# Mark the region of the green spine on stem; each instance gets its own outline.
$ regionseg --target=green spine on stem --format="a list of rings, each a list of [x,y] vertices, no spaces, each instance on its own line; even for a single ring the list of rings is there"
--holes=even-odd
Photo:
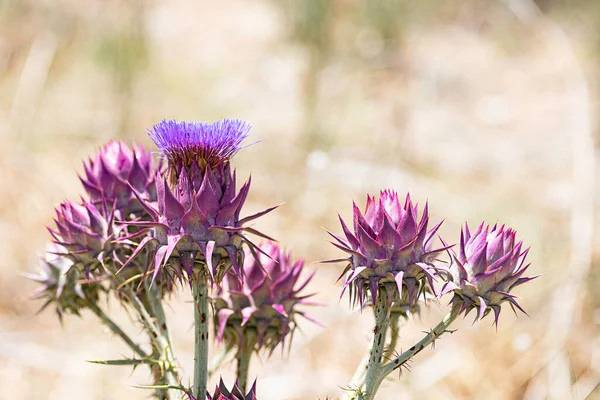
[[[209,316],[209,299],[207,282],[205,277],[201,276],[193,281],[194,314],[195,346],[194,371],[194,388],[193,393],[197,400],[205,400],[207,391],[208,367],[208,340],[209,334],[208,330],[209,326],[208,320]]]

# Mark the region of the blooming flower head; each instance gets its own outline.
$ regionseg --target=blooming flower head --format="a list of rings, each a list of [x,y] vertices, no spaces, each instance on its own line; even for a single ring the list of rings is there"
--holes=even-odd
[[[202,122],[193,122],[166,120],[154,125],[147,133],[166,157],[169,165],[169,181],[173,185],[177,182],[182,171],[186,171],[189,179],[193,179],[194,170],[205,171],[208,165],[214,169],[219,165],[227,163],[240,149],[251,128],[245,121],[226,119],[212,123]]]
[[[368,196],[364,215],[354,203],[354,234],[347,226],[344,221],[340,219],[345,238],[329,232],[337,242],[332,244],[351,255],[348,259],[329,260],[332,262],[349,260],[349,264],[342,275],[346,275],[343,292],[349,287],[352,301],[358,300],[362,307],[369,295],[375,305],[379,287],[384,284],[388,298],[384,300],[390,304],[405,305],[415,307],[420,295],[433,290],[433,281],[442,268],[432,264],[436,257],[444,248],[432,249],[433,238],[440,226],[441,222],[428,231],[427,227],[429,220],[427,204],[424,209],[420,221],[418,219],[418,206],[413,204],[408,194],[403,206],[400,202],[397,193],[390,190],[380,191],[379,201],[373,196]]]
[[[119,218],[126,219],[130,213],[139,213],[143,210],[137,197],[150,201],[156,201],[155,174],[161,170],[161,165],[155,166],[150,153],[140,146],[134,145],[132,149],[122,142],[111,141],[100,149],[95,157],[84,163],[85,177],[80,178],[82,183],[92,202],[98,208],[115,205],[116,209],[123,213]],[[138,196],[133,195],[135,190]]]
[[[452,280],[446,283],[441,294],[453,292],[454,296],[452,302],[454,306],[460,305],[466,316],[472,309],[477,311],[476,320],[484,317],[492,310],[495,315],[496,325],[501,311],[501,303],[506,302],[524,312],[516,300],[516,296],[510,293],[514,288],[537,277],[522,277],[530,264],[525,265],[525,261],[529,248],[522,250],[522,242],[516,242],[516,231],[501,225],[490,228],[483,223],[471,234],[467,223],[461,233],[461,238],[457,254],[452,250],[453,263],[450,268]]]
[[[139,222],[143,229],[135,235],[151,234],[142,240],[130,260],[147,247],[152,253],[152,260],[147,269],[154,269],[154,277],[168,269],[171,277],[183,280],[183,270],[190,281],[197,278],[203,279],[207,277],[218,284],[231,266],[241,279],[243,279],[242,266],[244,255],[242,244],[255,245],[244,235],[244,231],[262,235],[251,228],[242,225],[271,211],[274,207],[245,218],[240,217],[241,210],[248,194],[250,183],[249,179],[237,192],[235,171],[231,171],[229,158],[237,152],[249,129],[249,125],[237,120],[226,120],[213,123],[163,121],[155,126],[149,133],[168,160],[168,179],[157,178],[158,207],[146,201],[141,202],[154,222]]]
[[[215,300],[215,326],[218,342],[225,340],[229,345],[241,347],[249,345],[249,341],[257,350],[264,346],[272,351],[280,342],[284,341],[287,334],[293,331],[296,325],[295,316],[299,315],[312,320],[302,311],[298,310],[299,305],[315,304],[306,300],[313,295],[304,295],[300,293],[310,281],[313,274],[299,284],[299,279],[304,267],[303,260],[292,261],[290,253],[285,251],[273,242],[266,242],[260,245],[261,252],[256,260],[252,254],[247,254],[244,263],[245,280],[242,284],[236,276],[230,273],[226,277],[221,288],[217,292]],[[248,340],[248,335],[253,335],[253,339]]]
[[[41,284],[33,293],[33,298],[45,300],[40,310],[40,312],[52,304],[56,304],[56,313],[61,320],[64,313],[68,313],[79,315],[79,311],[83,308],[87,307],[88,302],[97,302],[101,284],[92,279],[82,279],[79,270],[72,268],[73,262],[67,258],[56,254],[65,250],[56,245],[51,245],[45,255],[40,264],[40,271],[36,274],[26,274],[25,276]]]

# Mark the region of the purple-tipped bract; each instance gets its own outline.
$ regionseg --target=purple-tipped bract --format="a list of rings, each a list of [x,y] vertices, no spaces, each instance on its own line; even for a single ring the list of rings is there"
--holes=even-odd
[[[420,295],[433,290],[433,282],[442,268],[432,264],[435,258],[445,248],[431,249],[434,236],[440,226],[441,222],[428,231],[427,228],[429,220],[427,204],[424,209],[420,221],[418,219],[418,206],[413,204],[408,194],[403,206],[399,201],[397,193],[390,190],[380,191],[380,197],[377,201],[374,196],[368,196],[364,216],[354,203],[353,233],[340,217],[344,238],[329,232],[336,241],[333,245],[350,254],[349,263],[342,275],[346,275],[343,292],[350,287],[351,302],[359,301],[361,307],[369,297],[375,303],[380,285],[385,285],[388,298],[383,300],[391,304],[415,306]]]
[[[64,256],[70,259],[76,267],[88,273],[100,264],[106,256],[112,254],[114,246],[113,241],[113,226],[114,210],[106,217],[90,202],[82,199],[82,204],[66,201],[61,204],[56,210],[56,219],[55,217],[56,231],[48,228],[53,238],[53,243],[66,249]]]
[[[259,254],[257,261],[252,254],[246,254],[244,265],[245,279],[243,284],[231,273],[227,274],[222,287],[217,292],[215,299],[215,327],[218,341],[225,340],[229,345],[241,347],[247,345],[246,335],[250,332],[256,340],[255,345],[256,351],[263,346],[272,351],[296,327],[295,316],[300,315],[313,320],[297,307],[303,304],[315,304],[306,300],[313,295],[304,295],[300,293],[310,281],[313,275],[301,282],[299,281],[304,265],[303,260],[292,261],[291,255],[272,242],[264,242],[260,247],[265,254]]]
[[[471,234],[467,224],[461,232],[461,238],[457,254],[452,250],[453,261],[450,270],[452,280],[446,283],[442,290],[442,294],[453,292],[454,296],[452,302],[454,306],[460,305],[466,316],[473,309],[477,311],[476,320],[485,317],[492,309],[495,316],[495,323],[497,324],[501,309],[501,304],[506,301],[513,306],[524,312],[516,300],[516,296],[510,293],[515,287],[531,280],[536,277],[522,277],[530,264],[525,265],[525,260],[529,249],[522,250],[522,242],[516,242],[516,232],[504,226],[490,228],[483,223]]]
[[[247,394],[244,394],[239,387],[236,381],[231,391],[227,389],[221,377],[218,385],[217,385],[213,394],[207,393],[207,400],[256,400],[256,380]],[[197,400],[190,392],[186,392],[189,400]]]

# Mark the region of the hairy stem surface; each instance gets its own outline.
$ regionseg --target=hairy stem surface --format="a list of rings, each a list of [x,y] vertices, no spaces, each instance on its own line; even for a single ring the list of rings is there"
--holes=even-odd
[[[205,400],[207,391],[208,365],[208,338],[209,334],[208,330],[209,304],[208,287],[205,277],[201,276],[193,282],[194,314],[195,345],[194,378],[194,388],[193,393],[197,400]]]
[[[380,374],[382,357],[384,351],[387,331],[389,323],[390,311],[390,307],[387,301],[387,296],[385,287],[380,287],[375,307],[375,323],[373,341],[369,360],[366,371],[364,386],[364,391],[360,390],[357,396],[359,400],[373,400],[376,392],[378,388],[377,379]]]

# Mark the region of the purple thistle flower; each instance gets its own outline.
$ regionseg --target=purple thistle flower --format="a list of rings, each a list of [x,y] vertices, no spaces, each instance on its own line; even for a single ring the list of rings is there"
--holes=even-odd
[[[447,248],[431,249],[434,236],[442,222],[427,231],[427,227],[429,220],[427,203],[424,209],[420,221],[417,220],[418,206],[413,204],[408,194],[403,207],[396,192],[389,190],[380,191],[380,197],[378,201],[372,196],[368,195],[364,216],[354,203],[354,234],[347,226],[344,221],[340,219],[345,238],[329,232],[337,242],[330,242],[336,247],[350,254],[349,258],[330,260],[328,262],[350,261],[340,277],[346,275],[342,296],[346,289],[350,288],[351,300],[354,304],[357,300],[362,307],[366,299],[371,298],[374,305],[376,301],[379,285],[385,285],[388,303],[400,306],[407,305],[411,308],[415,308],[419,297],[429,291],[434,292],[433,281],[443,268],[432,264],[438,254]]]
[[[221,377],[218,385],[217,385],[213,394],[207,393],[207,400],[256,400],[256,382],[255,380],[251,388],[248,393],[244,395],[240,388],[238,387],[237,380],[231,391],[228,390]],[[189,390],[186,394],[190,400],[197,400]]]
[[[256,351],[264,346],[272,351],[279,343],[284,342],[287,335],[296,328],[295,316],[300,315],[312,321],[317,322],[296,308],[300,305],[313,305],[317,304],[307,300],[315,294],[304,295],[300,293],[313,277],[314,273],[298,285],[299,279],[304,267],[304,260],[292,261],[290,253],[285,251],[272,242],[265,242],[259,246],[265,254],[259,254],[256,260],[252,254],[245,254],[244,271],[246,278],[242,285],[236,275],[228,273],[214,299],[215,309],[215,328],[218,342],[224,340],[232,346],[242,347],[247,345],[244,339],[246,331],[252,331],[256,338]]]
[[[148,201],[156,201],[155,175],[162,169],[160,164],[155,167],[150,153],[140,146],[135,145],[131,149],[124,142],[111,141],[98,151],[95,157],[84,163],[85,177],[79,177],[92,202],[99,210],[103,207],[110,207],[114,204],[117,209],[123,212],[122,219],[127,219],[130,213],[138,213],[144,210],[139,203],[138,196]],[[132,191],[137,191],[137,197]]]
[[[169,180],[171,184],[175,183],[183,170],[187,171],[190,179],[194,178],[190,173],[194,165],[198,166],[200,171],[204,171],[207,166],[214,168],[221,164],[227,163],[241,148],[242,143],[252,127],[244,121],[225,119],[214,123],[202,122],[193,122],[166,120],[154,125],[152,130],[148,130],[148,134],[168,160],[169,168]]]
[[[452,302],[454,306],[460,305],[466,316],[473,309],[477,311],[476,320],[483,318],[492,310],[495,316],[495,324],[497,325],[502,303],[506,301],[514,308],[515,307],[525,313],[516,300],[516,296],[510,293],[512,289],[537,277],[522,277],[530,264],[524,265],[529,248],[522,250],[522,242],[516,243],[516,232],[504,226],[499,227],[495,225],[491,229],[482,223],[471,235],[467,223],[462,231],[458,253],[452,252],[453,262],[450,269],[452,280],[445,284],[440,295],[450,292],[455,293]]]
[[[229,159],[239,148],[240,143],[246,136],[249,126],[240,121],[225,120],[214,124],[165,121],[156,125],[150,134],[165,154],[169,162],[169,180],[157,178],[158,207],[140,198],[141,202],[153,221],[128,222],[144,228],[132,235],[120,239],[124,241],[147,234],[127,262],[125,266],[146,248],[151,251],[147,272],[154,268],[153,279],[160,274],[182,281],[184,271],[191,282],[199,274],[203,280],[205,275],[218,284],[231,266],[242,281],[242,266],[244,254],[241,248],[243,243],[258,248],[244,235],[244,231],[269,238],[253,229],[242,225],[276,209],[274,207],[241,219],[240,213],[249,191],[250,179],[236,192],[236,174],[231,172]]]

